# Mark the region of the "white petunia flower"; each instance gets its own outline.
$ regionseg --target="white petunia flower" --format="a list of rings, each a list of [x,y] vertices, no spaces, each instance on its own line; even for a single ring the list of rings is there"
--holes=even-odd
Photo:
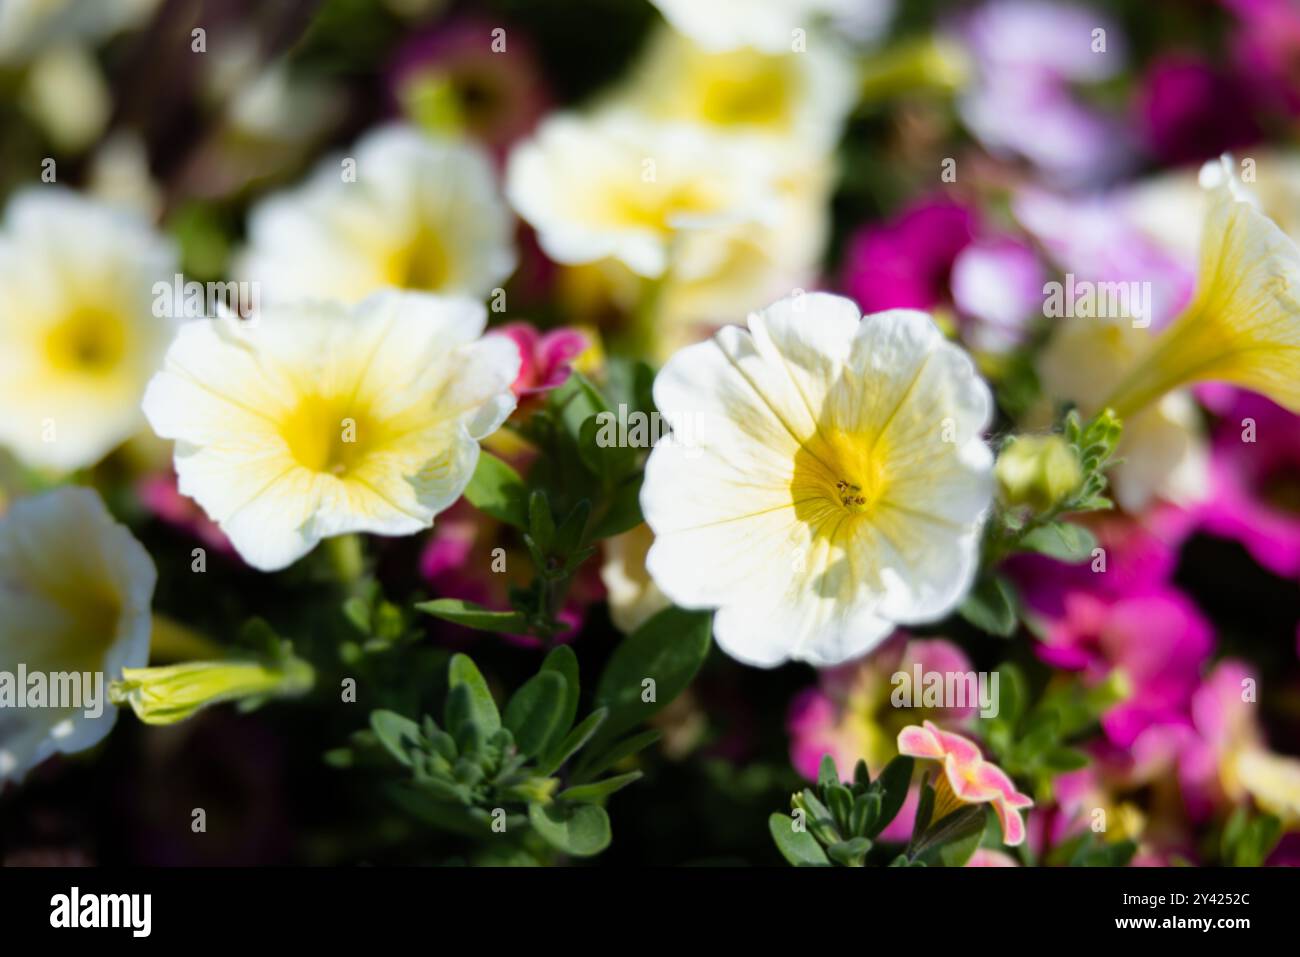
[[[977,567],[980,532],[993,495],[992,454],[981,437],[992,413],[991,395],[966,354],[945,340],[927,315],[894,309],[862,318],[853,302],[825,293],[785,299],[749,317],[748,330],[725,326],[712,340],[684,348],[667,363],[654,384],[654,400],[675,431],[655,446],[647,465],[641,505],[655,536],[646,564],[657,585],[679,606],[717,609],[713,633],[724,651],[747,663],[770,667],[792,658],[827,666],[868,652],[901,625],[936,620],[951,611],[968,591]]]
[[[819,43],[805,53],[767,53],[747,47],[724,52],[708,51],[675,30],[664,28],[656,33],[631,77],[613,95],[609,104],[633,109],[657,120],[696,123],[719,130],[796,139],[810,147],[825,151],[834,145],[857,98],[857,78],[851,58],[836,43]]]
[[[682,248],[692,235],[738,225],[771,224],[777,215],[777,168],[766,151],[755,149],[745,139],[719,135],[694,125],[658,123],[635,114],[613,111],[586,118],[562,113],[544,122],[534,139],[519,146],[509,158],[506,193],[515,210],[536,229],[541,247],[552,260],[572,266],[613,258],[641,277],[658,278],[670,268],[690,272],[701,268],[698,255]]]
[[[154,314],[154,283],[171,280],[177,268],[174,250],[134,216],[53,186],[20,193],[10,204],[0,236],[0,430],[0,442],[31,466],[67,471],[92,465],[142,426],[139,403],[149,376],[155,371],[172,333],[168,319]]]
[[[266,572],[286,567],[327,537],[358,531],[401,536],[431,527],[434,517],[458,498],[472,475],[479,455],[478,440],[496,430],[515,406],[510,386],[519,371],[519,353],[506,337],[480,337],[486,324],[486,308],[471,300],[389,291],[375,295],[350,308],[323,302],[267,306],[251,325],[229,317],[184,325],[144,398],[144,411],[157,434],[176,441],[175,461],[180,491],[202,506],[248,563]]]
[[[0,668],[13,675],[22,664],[31,683],[31,675],[41,673],[49,688],[56,686],[50,675],[81,673],[81,707],[53,707],[49,696],[44,707],[0,708],[0,782],[18,778],[54,753],[73,753],[94,746],[108,734],[116,719],[116,708],[109,703],[108,684],[126,668],[142,667],[148,660],[151,626],[150,605],[156,578],[155,566],[139,542],[109,515],[98,495],[87,488],[65,487],[32,498],[18,499],[0,521]],[[103,696],[91,706],[89,700],[97,683]],[[57,683],[65,688],[76,687],[60,678]],[[85,673],[101,676],[87,683]]]
[[[485,299],[515,268],[512,219],[499,195],[490,162],[478,148],[461,142],[433,140],[411,127],[391,125],[365,136],[349,156],[324,161],[306,185],[263,201],[250,213],[249,246],[233,269],[239,279],[260,283],[263,301],[320,297],[353,303],[385,287]]]
[[[790,52],[795,46],[799,30],[806,34],[822,19],[828,17],[856,18],[860,22],[865,21],[861,10],[873,0],[651,0],[666,19],[676,28],[709,50],[731,50],[740,47],[753,47],[770,52]],[[888,6],[875,0],[875,7]]]

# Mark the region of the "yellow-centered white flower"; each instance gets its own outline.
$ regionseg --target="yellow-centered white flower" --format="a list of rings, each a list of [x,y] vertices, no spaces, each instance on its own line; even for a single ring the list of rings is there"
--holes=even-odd
[[[16,779],[55,753],[73,753],[94,746],[108,734],[116,719],[116,708],[109,703],[107,685],[126,668],[142,667],[148,660],[151,626],[150,606],[156,578],[154,565],[145,550],[124,527],[113,521],[96,492],[86,488],[65,487],[37,496],[17,500],[0,519],[0,594],[4,598],[0,619],[0,668],[11,673],[21,664],[29,676],[40,671],[50,687],[73,688],[68,679],[52,679],[51,675],[79,675],[81,706],[60,695],[58,703],[49,697],[44,706],[0,709],[0,782]],[[86,700],[97,680],[102,697],[97,703]],[[87,683],[86,674],[101,676]]]
[[[857,97],[857,80],[852,61],[836,43],[819,42],[806,52],[767,53],[748,47],[723,52],[709,51],[673,29],[658,30],[629,79],[614,92],[609,105],[628,107],[658,120],[696,123],[723,131],[797,139],[807,147],[825,151],[832,148]]]
[[[548,256],[561,264],[576,265],[615,259],[643,278],[660,278],[670,269],[694,274],[707,267],[700,252],[687,248],[692,236],[734,226],[770,225],[777,220],[779,197],[776,187],[780,171],[766,151],[755,149],[743,139],[718,134],[691,124],[661,123],[630,112],[610,111],[587,117],[561,113],[543,123],[535,138],[519,146],[509,158],[506,193],[517,212],[537,230],[539,242]]]
[[[709,50],[731,50],[740,47],[753,47],[770,52],[790,52],[822,17],[841,15],[848,16],[860,11],[865,0],[651,0],[666,19],[676,28]]]
[[[713,631],[722,649],[743,662],[768,667],[792,658],[827,666],[863,654],[888,637],[897,625],[936,620],[951,611],[968,591],[977,567],[980,532],[993,495],[992,454],[981,437],[992,411],[991,395],[965,352],[945,340],[927,314],[898,309],[862,317],[852,301],[824,293],[785,299],[749,317],[748,329],[726,326],[711,340],[684,348],[667,363],[654,384],[655,402],[675,431],[656,445],[647,464],[641,507],[656,537],[646,562],[655,583],[677,604],[691,608],[717,608]]]
[[[477,147],[457,141],[431,139],[410,126],[389,126],[366,135],[348,156],[325,160],[305,185],[262,201],[250,214],[249,246],[234,267],[239,279],[260,283],[263,301],[318,297],[353,303],[385,287],[485,299],[514,269],[513,221],[499,194],[489,159]]]
[[[0,436],[0,442],[30,466],[62,471],[91,466],[142,426],[139,403],[149,376],[155,371],[173,331],[168,317],[154,315],[154,283],[171,280],[176,270],[175,252],[141,218],[49,185],[20,193],[9,205],[0,239]]]
[[[181,493],[193,498],[222,529],[248,564],[265,571],[284,568],[311,550],[323,538],[354,532],[404,536],[431,527],[435,515],[456,501],[471,477],[479,455],[478,440],[496,430],[515,406],[510,387],[520,367],[517,348],[505,337],[480,337],[486,323],[486,308],[471,300],[389,291],[375,295],[350,308],[323,302],[270,305],[250,324],[229,317],[184,325],[144,398],[144,412],[159,436],[176,440],[175,463]]]

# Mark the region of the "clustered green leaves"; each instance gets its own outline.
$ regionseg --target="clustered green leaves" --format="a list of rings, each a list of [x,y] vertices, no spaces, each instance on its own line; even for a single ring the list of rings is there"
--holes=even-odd
[[[620,770],[661,736],[657,730],[632,731],[678,695],[691,682],[711,646],[709,617],[672,608],[658,614],[620,644],[597,683],[591,712],[577,721],[581,695],[577,657],[563,644],[550,651],[538,672],[521,685],[500,710],[484,678],[469,656],[457,653],[449,663],[448,689],[440,722],[428,714],[417,720],[383,708],[370,713],[370,727],[353,735],[349,746],[330,753],[327,757],[336,766],[398,766],[407,773],[388,790],[391,798],[421,820],[440,829],[482,841],[498,838],[540,861],[550,850],[580,858],[598,854],[611,843],[611,827],[603,804],[612,794],[642,778],[639,769]]]

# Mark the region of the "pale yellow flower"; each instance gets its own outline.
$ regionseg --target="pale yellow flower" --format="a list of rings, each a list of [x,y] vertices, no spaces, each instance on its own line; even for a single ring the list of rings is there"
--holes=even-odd
[[[609,106],[631,108],[657,120],[695,123],[729,132],[792,138],[827,151],[838,138],[846,117],[856,101],[856,74],[851,59],[833,42],[818,42],[809,51],[768,53],[748,47],[722,52],[708,51],[676,31],[665,27],[652,37],[647,51],[626,82],[612,96]]]
[[[670,23],[705,48],[717,51],[751,47],[770,52],[788,52],[825,17],[859,15],[868,0],[651,0]],[[878,6],[886,6],[879,0],[870,0]]]
[[[616,627],[625,633],[630,633],[662,609],[672,604],[651,578],[645,563],[647,553],[655,538],[646,524],[642,523],[624,533],[607,539],[603,542],[604,560],[600,570],[601,580],[605,587],[611,617]]]
[[[902,624],[937,620],[956,608],[977,572],[980,533],[992,498],[992,454],[981,437],[992,411],[991,395],[966,354],[946,340],[926,314],[900,309],[862,317],[851,301],[822,293],[785,299],[748,318],[748,329],[726,326],[711,340],[685,348],[669,360],[654,383],[655,403],[674,430],[656,444],[647,464],[641,504],[655,539],[646,564],[659,589],[682,608],[717,608],[713,631],[722,650],[747,663],[769,667],[792,658],[827,666],[866,653]]]
[[[0,442],[31,466],[67,471],[93,465],[142,426],[139,404],[147,379],[155,371],[173,331],[168,317],[155,314],[154,283],[171,282],[176,269],[175,251],[136,216],[49,185],[21,193],[10,203],[0,238],[0,432]]]
[[[0,669],[11,673],[21,664],[30,672],[97,675],[104,699],[90,708],[84,696],[90,689],[82,678],[83,707],[6,708],[0,712],[0,782],[21,776],[54,753],[73,753],[94,746],[110,732],[116,719],[116,710],[107,699],[107,683],[124,669],[144,665],[148,660],[151,628],[150,605],[156,578],[155,566],[142,546],[110,516],[96,492],[87,488],[65,487],[35,497],[18,499],[0,519]]]
[[[314,685],[314,671],[307,663],[291,656],[271,665],[253,661],[196,661],[166,666],[124,669],[122,680],[113,684],[112,693],[114,704],[128,704],[143,723],[155,725],[168,725],[190,718],[201,709],[222,703],[235,701],[250,702],[273,697],[291,697],[306,693]]]
[[[227,317],[184,325],[144,398],[144,411],[159,436],[176,440],[175,463],[181,492],[193,498],[223,530],[246,562],[262,570],[283,569],[325,538],[355,531],[404,536],[430,527],[435,515],[457,500],[472,475],[479,455],[478,440],[496,430],[515,405],[510,386],[519,371],[519,351],[504,337],[479,338],[486,324],[486,308],[470,300],[385,291],[349,308],[325,302],[269,306],[251,324]]]
[[[476,147],[457,141],[431,139],[411,126],[384,127],[365,136],[348,156],[324,160],[305,186],[264,199],[250,214],[249,245],[233,269],[239,279],[259,283],[262,301],[329,297],[349,304],[386,287],[485,298],[514,270],[513,221],[499,194],[489,159]]]

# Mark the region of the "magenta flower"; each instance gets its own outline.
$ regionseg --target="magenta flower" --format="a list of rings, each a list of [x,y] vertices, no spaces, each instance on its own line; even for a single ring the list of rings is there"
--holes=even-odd
[[[1032,249],[1018,238],[982,232],[975,210],[946,198],[938,197],[917,201],[888,221],[863,227],[848,244],[841,286],[867,313],[895,308],[931,310],[946,305],[954,306],[973,347],[1001,352],[1020,341],[1025,324],[1041,311],[1043,269]]]
[[[529,323],[516,321],[492,330],[490,334],[501,335],[511,339],[518,349],[521,357],[520,371],[511,389],[520,400],[558,388],[567,380],[572,371],[572,361],[590,345],[584,334],[571,328],[562,328],[542,333]]]
[[[1115,598],[1082,591],[1066,593],[1063,603],[1064,615],[1046,622],[1036,652],[1047,664],[1069,671],[1080,672],[1088,683],[1098,683],[1120,669],[1132,691],[1127,700],[1110,708],[1102,717],[1102,726],[1109,740],[1121,748],[1131,748],[1142,733],[1152,726],[1181,723],[1213,646],[1213,629],[1188,598],[1171,588],[1159,587],[1144,593]]]
[[[1300,577],[1300,417],[1253,393],[1231,390],[1226,401],[1216,401],[1221,418],[1212,438],[1210,476],[1212,493],[1199,510],[1203,527],[1210,533],[1239,541],[1261,566],[1284,578]]]
[[[848,295],[857,301],[865,314],[893,308],[913,308],[929,310],[949,299],[949,277],[957,255],[974,239],[977,224],[975,211],[950,200],[937,198],[922,200],[908,207],[890,221],[865,227],[852,239],[845,260],[843,285]]]
[[[1251,89],[1235,75],[1189,55],[1174,54],[1161,58],[1148,69],[1140,96],[1140,109],[1148,146],[1160,161],[1173,165],[1209,159],[1259,141],[1261,130],[1255,118],[1255,105]]]
[[[1017,791],[1011,778],[996,765],[985,760],[977,744],[969,739],[943,730],[928,720],[921,726],[909,726],[898,733],[898,753],[918,758],[937,760],[943,763],[943,772],[937,777],[932,821],[937,821],[968,804],[992,803],[1002,829],[1004,843],[1015,847],[1025,840],[1025,827],[1020,811],[1033,805],[1032,799],[1027,795]]]
[[[1300,7],[1291,0],[1223,0],[1223,4],[1237,16],[1239,25],[1230,42],[1234,60],[1244,79],[1253,86],[1261,100],[1274,104],[1293,114],[1300,113],[1300,83],[1296,82],[1297,69],[1300,64]]]

